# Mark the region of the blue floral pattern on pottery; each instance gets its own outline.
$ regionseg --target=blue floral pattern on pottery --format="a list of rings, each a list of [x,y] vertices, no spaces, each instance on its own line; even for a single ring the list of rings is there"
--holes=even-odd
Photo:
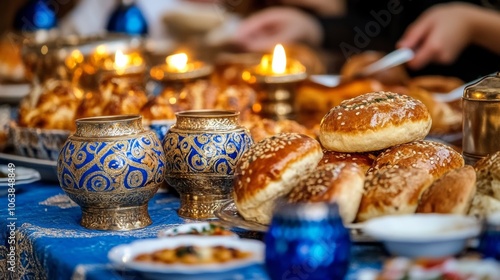
[[[242,155],[252,144],[252,140],[246,131],[242,130],[238,132],[194,133],[175,132],[171,130],[167,135],[164,141],[165,152],[168,159],[166,166],[166,173],[208,173],[224,175],[233,175],[237,164]]]
[[[89,141],[73,141],[69,140],[62,149],[59,160],[60,171],[58,176],[63,188],[72,189],[77,190],[83,188],[90,192],[108,192],[117,190],[122,188],[129,189],[140,188],[150,184],[160,184],[163,180],[164,175],[165,161],[162,148],[160,143],[151,132],[147,134],[136,138],[108,141],[97,142]]]

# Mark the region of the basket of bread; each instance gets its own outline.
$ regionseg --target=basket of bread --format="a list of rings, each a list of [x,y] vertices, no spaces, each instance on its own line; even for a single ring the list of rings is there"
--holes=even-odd
[[[224,207],[235,207],[241,220],[262,230],[269,224],[275,207],[281,203],[334,202],[338,203],[341,215],[345,224],[361,223],[376,217],[417,213],[479,214],[483,216],[500,208],[499,174],[500,152],[481,162],[475,167],[464,165],[463,156],[452,147],[441,142],[425,140],[432,126],[431,114],[423,102],[406,95],[381,91],[366,94],[343,101],[337,106],[331,108],[321,121],[318,141],[304,134],[292,133],[283,133],[263,139],[252,146],[242,158],[238,166],[233,193],[234,201]],[[217,215],[228,222],[235,222],[224,215],[224,209],[219,209]]]

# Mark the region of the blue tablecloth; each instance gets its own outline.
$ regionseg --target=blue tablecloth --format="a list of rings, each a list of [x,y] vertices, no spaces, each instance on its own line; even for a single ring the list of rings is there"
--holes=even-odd
[[[118,279],[122,280],[141,279],[137,274],[114,270],[107,258],[108,251],[113,247],[120,244],[129,243],[137,239],[156,237],[160,230],[191,221],[179,217],[176,212],[179,206],[179,199],[173,194],[166,192],[158,192],[149,204],[149,211],[154,223],[144,229],[122,232],[89,230],[78,225],[81,215],[80,208],[70,200],[56,184],[42,183],[34,183],[16,188],[15,215],[8,216],[7,206],[8,202],[5,196],[0,198],[2,208],[1,212],[0,279]],[[357,279],[357,274],[361,268],[380,268],[381,262],[385,256],[381,247],[377,245],[356,245],[353,249],[349,275],[346,279]],[[246,269],[240,270],[234,279],[268,279],[263,266],[257,265]],[[9,236],[10,232],[8,225],[15,222],[15,252],[16,266],[14,272],[8,271]],[[262,238],[262,234],[240,231],[240,236],[252,238]]]

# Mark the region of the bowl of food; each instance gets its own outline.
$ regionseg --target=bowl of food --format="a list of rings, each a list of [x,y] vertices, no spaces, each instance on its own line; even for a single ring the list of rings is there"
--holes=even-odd
[[[163,230],[158,233],[158,237],[163,237],[184,236],[188,235],[193,236],[219,236],[234,237],[238,238],[237,234],[219,225],[213,223],[207,222],[200,222],[198,223],[189,223],[176,226]]]
[[[114,264],[117,269],[128,269],[138,272],[144,277],[150,279],[163,279],[167,278],[178,279],[189,277],[196,279],[195,275],[212,276],[216,279],[227,279],[227,275],[235,270],[264,262],[264,243],[256,240],[219,237],[200,238],[196,236],[177,236],[172,238],[144,239],[117,246],[111,249],[108,254],[108,259]]]
[[[410,214],[408,215],[394,215],[371,219],[364,224],[363,231],[377,240],[381,241],[389,252],[393,255],[414,258],[421,257],[438,258],[452,256],[461,252],[466,246],[469,239],[476,237],[481,233],[481,225],[480,221],[473,217],[459,215],[443,214]]]

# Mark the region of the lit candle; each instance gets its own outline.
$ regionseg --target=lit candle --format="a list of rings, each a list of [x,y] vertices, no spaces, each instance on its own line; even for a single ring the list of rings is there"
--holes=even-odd
[[[115,53],[114,64],[114,68],[117,72],[119,74],[123,74],[127,68],[129,65],[130,67],[130,59],[128,55],[122,54],[124,53],[120,50],[119,50]]]
[[[156,80],[159,81],[167,80],[168,81],[186,80],[193,79],[202,78],[206,77],[212,73],[213,67],[210,65],[200,61],[191,61],[186,53],[178,53],[166,57],[165,64],[162,64],[152,67],[150,73],[151,77]]]
[[[167,66],[170,71],[175,72],[184,72],[188,71],[189,68],[188,63],[188,58],[187,54],[183,53],[178,54],[171,55],[166,58],[166,60]]]
[[[275,47],[272,55],[265,55],[263,56],[259,65],[255,70],[256,75],[273,76],[284,76],[298,74],[302,75],[305,74],[305,67],[301,63],[296,60],[287,57],[283,45],[279,44],[275,46]]]
[[[298,61],[292,58],[287,57],[284,47],[280,44],[275,46],[272,56],[268,54],[262,57],[260,64],[249,71],[242,73],[242,79],[253,85],[258,93],[258,100],[252,108],[254,112],[264,116],[276,119],[291,118],[295,118],[295,106],[294,104],[296,88],[299,83],[306,79],[307,75],[305,67]]]

